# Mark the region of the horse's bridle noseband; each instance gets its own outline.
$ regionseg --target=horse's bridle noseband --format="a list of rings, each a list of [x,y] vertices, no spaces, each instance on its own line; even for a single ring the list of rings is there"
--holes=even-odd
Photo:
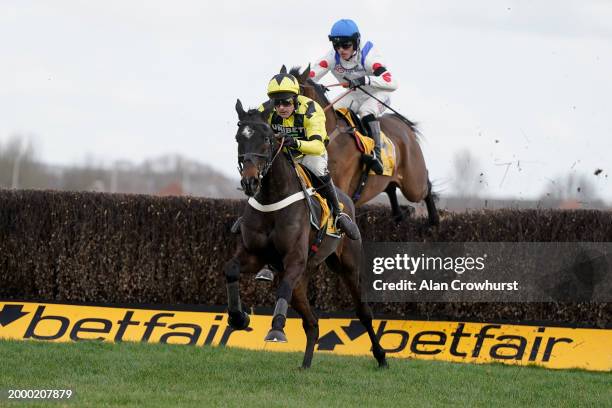
[[[273,138],[266,136],[266,140],[269,145],[269,154],[255,153],[238,154],[238,171],[242,176],[244,161],[250,161],[256,163],[251,159],[256,158],[265,159],[265,163],[262,170],[258,168],[258,179],[260,180],[266,175],[282,148],[284,143],[284,139],[281,139],[279,147],[275,154],[273,156],[274,144]],[[263,125],[273,131],[272,127],[268,124],[264,122],[252,121],[240,121],[236,124],[240,127],[244,125]],[[274,136],[278,136],[275,132]]]

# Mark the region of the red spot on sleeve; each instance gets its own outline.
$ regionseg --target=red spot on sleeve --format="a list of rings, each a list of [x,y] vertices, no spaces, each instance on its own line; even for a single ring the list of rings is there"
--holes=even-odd
[[[313,78],[315,76],[315,72],[311,70],[309,73],[309,77]]]
[[[319,66],[323,68],[328,68],[328,64],[326,60],[323,60],[319,62]]]
[[[382,64],[377,62],[373,64],[372,69],[374,71],[375,71],[379,68],[382,67]]]
[[[391,73],[387,72],[385,72],[382,76],[385,81],[387,82],[391,82],[392,78],[391,80]]]

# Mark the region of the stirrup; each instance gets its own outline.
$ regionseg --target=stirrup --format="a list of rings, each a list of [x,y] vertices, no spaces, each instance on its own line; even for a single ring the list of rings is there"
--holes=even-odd
[[[377,155],[375,149],[371,152],[373,153],[369,158],[369,166],[372,171],[373,171],[378,175],[382,175],[384,171],[384,167],[382,161],[382,156],[381,154]]]
[[[378,175],[382,175],[384,172],[384,167],[379,159],[373,159],[370,165],[371,170],[375,172],[374,173]]]
[[[266,265],[256,274],[255,279],[255,280],[268,282],[272,282],[274,281],[274,277],[275,275],[273,270]]]

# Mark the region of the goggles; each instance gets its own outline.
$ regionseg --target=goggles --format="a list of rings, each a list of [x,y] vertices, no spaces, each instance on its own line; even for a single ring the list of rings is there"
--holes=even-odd
[[[353,47],[353,42],[349,41],[347,42],[334,42],[333,45],[334,49],[348,49],[352,47]]]
[[[281,106],[286,107],[291,106],[293,105],[293,101],[292,98],[288,98],[286,99],[274,99],[273,102],[274,107],[278,107]]]

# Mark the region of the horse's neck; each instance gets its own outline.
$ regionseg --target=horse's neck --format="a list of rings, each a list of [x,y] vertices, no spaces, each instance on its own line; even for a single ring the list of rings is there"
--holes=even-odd
[[[335,111],[332,107],[324,111],[326,119],[326,128],[328,135],[336,128],[337,124],[337,120]],[[329,101],[326,97],[324,98],[318,94],[316,90],[313,89],[313,96],[311,99],[315,100],[323,109],[330,105]]]
[[[328,135],[332,133],[337,126],[337,119],[334,108],[332,107],[325,111],[326,121],[326,128]]]
[[[263,204],[271,204],[279,201],[301,190],[297,177],[293,168],[284,155],[279,154],[273,163],[268,172],[262,181],[262,186],[257,198]]]
[[[331,106],[329,109],[325,110],[330,104],[327,98],[321,100],[321,97],[318,97],[315,99],[324,110],[325,115],[326,119],[326,129],[328,134],[331,134],[337,125],[337,118],[335,113],[335,109]]]

